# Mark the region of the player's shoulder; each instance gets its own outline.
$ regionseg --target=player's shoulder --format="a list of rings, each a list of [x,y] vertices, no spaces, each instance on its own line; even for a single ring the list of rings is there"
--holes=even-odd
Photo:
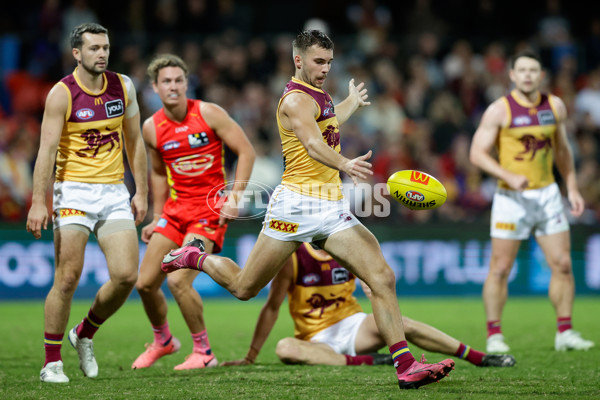
[[[501,123],[506,119],[508,109],[508,105],[506,96],[502,96],[491,103],[487,108],[484,113],[483,118],[491,122],[496,122]]]

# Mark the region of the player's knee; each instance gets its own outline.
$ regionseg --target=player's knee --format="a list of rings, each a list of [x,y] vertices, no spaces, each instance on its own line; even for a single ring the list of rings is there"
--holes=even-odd
[[[279,341],[276,346],[276,354],[281,361],[285,363],[295,363],[299,362],[299,356],[298,358],[299,352],[297,346],[292,338],[284,338]]]
[[[120,286],[132,289],[136,285],[138,274],[137,276],[137,271],[125,271],[111,276],[111,281],[115,284]]]
[[[80,274],[73,272],[63,273],[59,278],[55,280],[54,286],[57,288],[60,293],[64,294],[68,294],[72,295],[75,291],[79,282]]]
[[[396,279],[393,270],[388,266],[386,264],[384,268],[369,270],[369,276],[365,277],[365,281],[368,285],[374,295],[379,292],[383,290],[395,290]]]
[[[566,255],[562,255],[556,259],[551,261],[550,264],[553,265],[553,272],[560,275],[566,276],[570,276],[572,273],[572,265],[570,257],[567,253]]]
[[[176,273],[174,274],[169,274],[167,278],[168,287],[172,294],[175,296],[180,293],[182,293],[191,288],[193,280],[190,280],[186,275],[185,277],[181,274]]]
[[[497,257],[490,263],[490,267],[488,276],[497,279],[507,279],[509,275],[513,265],[514,261],[509,258],[503,257]]]

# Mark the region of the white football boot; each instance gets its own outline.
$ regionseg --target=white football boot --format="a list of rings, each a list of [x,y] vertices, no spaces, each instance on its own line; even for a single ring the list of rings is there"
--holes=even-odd
[[[64,374],[63,367],[63,362],[59,360],[60,361],[51,362],[45,365],[40,372],[40,381],[50,383],[69,383],[69,378]]]
[[[487,338],[486,345],[486,353],[506,353],[511,349],[504,341],[504,336],[500,333],[495,334],[491,335]]]
[[[579,332],[572,329],[569,329],[561,333],[557,332],[555,338],[555,350],[559,351],[576,350],[588,350],[595,345],[593,341],[586,340],[582,338]]]
[[[92,339],[86,338],[79,338],[76,332],[76,326],[69,332],[68,337],[69,341],[73,347],[77,350],[80,363],[80,369],[83,371],[84,375],[90,378],[95,378],[98,374],[98,366],[94,354]]]

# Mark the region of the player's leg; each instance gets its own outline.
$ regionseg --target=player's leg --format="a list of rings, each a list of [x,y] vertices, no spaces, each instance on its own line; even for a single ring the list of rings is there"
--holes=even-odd
[[[133,369],[147,368],[154,364],[160,357],[177,352],[180,347],[179,341],[171,334],[167,318],[167,302],[161,287],[166,275],[160,268],[160,261],[165,253],[178,246],[174,241],[155,231],[152,235],[141,263],[139,274],[136,284],[136,288],[142,301],[144,308],[152,327],[154,338],[152,343],[147,346],[145,351],[136,358],[132,365]]]
[[[203,305],[201,297],[197,291],[193,288],[193,281],[198,276],[199,271],[185,269],[174,272],[168,275],[168,286],[179,307],[183,317],[191,333],[193,342],[193,352],[186,358],[185,362],[175,367],[176,370],[183,370],[210,367],[218,365],[218,361],[211,349],[203,316]],[[214,242],[203,236],[193,233],[191,233],[185,236],[184,242],[197,238],[201,239],[204,243],[206,253],[211,254],[214,248]]]
[[[555,340],[555,346],[556,350],[587,350],[595,345],[593,342],[581,338],[578,332],[573,330],[571,320],[575,291],[575,284],[572,269],[570,237],[569,231],[564,231],[558,233],[536,237],[537,241],[544,253],[547,262],[551,270],[551,276],[548,294],[556,313],[557,319],[558,331]]]
[[[346,356],[335,352],[329,345],[322,343],[313,343],[295,338],[291,337],[287,337],[278,342],[276,348],[276,354],[283,363],[290,364],[326,365],[346,365]]]
[[[63,370],[61,351],[62,343],[70,314],[72,298],[77,286],[82,272],[85,248],[89,235],[89,231],[86,227],[72,224],[54,230],[55,264],[54,282],[46,298],[44,309],[45,362],[40,377],[43,382],[60,383],[69,381]]]
[[[505,344],[500,325],[503,309],[506,303],[508,295],[508,278],[518,252],[521,240],[503,239],[493,237],[491,241],[492,243],[492,249],[488,274],[484,283],[482,294],[483,298],[488,330],[487,351],[497,353],[506,353],[510,348]]]

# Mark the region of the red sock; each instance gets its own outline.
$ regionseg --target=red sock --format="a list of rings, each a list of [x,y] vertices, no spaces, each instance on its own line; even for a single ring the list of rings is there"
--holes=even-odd
[[[45,361],[44,366],[51,362],[62,360],[61,356],[61,352],[62,340],[65,334],[53,334],[46,332],[45,331],[44,335]]]
[[[373,365],[373,356],[369,355],[361,355],[355,356],[345,355],[346,361],[346,365],[364,365],[362,364],[369,365]]]
[[[198,333],[191,335],[193,340],[193,351],[198,353],[205,354],[210,354],[211,351],[206,328],[204,330]]]
[[[407,346],[407,341],[405,340],[388,347],[392,356],[394,364],[398,374],[400,374],[407,370],[412,364],[415,360]]]
[[[561,317],[557,318],[557,328],[559,333],[561,333],[567,330],[572,329],[572,323],[570,315],[569,317]]]
[[[487,322],[487,325],[488,337],[494,334],[500,334],[502,333],[501,328],[501,324],[500,320],[491,320]]]
[[[86,318],[84,318],[82,322],[77,326],[76,332],[79,338],[87,338],[92,339],[94,335],[101,325],[105,320],[98,317],[93,313],[91,309],[90,309]]]
[[[170,331],[168,322],[164,322],[166,323],[161,326],[152,326],[152,328],[154,336],[154,342],[157,343],[162,344],[160,345],[165,346],[168,342],[171,339],[172,335]]]
[[[459,347],[454,355],[460,358],[468,361],[477,366],[480,366],[482,363],[482,359],[485,354],[476,350],[472,349],[471,347],[464,344],[460,343]]]

